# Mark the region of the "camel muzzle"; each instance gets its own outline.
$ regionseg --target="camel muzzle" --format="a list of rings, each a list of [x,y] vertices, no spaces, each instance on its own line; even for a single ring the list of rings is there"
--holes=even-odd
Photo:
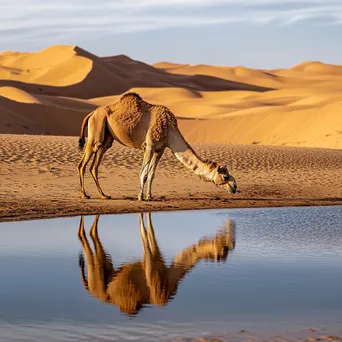
[[[226,188],[229,193],[235,194],[237,191],[237,186],[235,178],[231,175],[229,175],[229,179],[227,183],[226,184]]]
[[[237,187],[235,183],[233,184],[235,185],[232,185],[228,183],[227,186],[228,184],[228,190],[227,188],[228,192],[229,192],[233,194],[235,194],[237,190]]]

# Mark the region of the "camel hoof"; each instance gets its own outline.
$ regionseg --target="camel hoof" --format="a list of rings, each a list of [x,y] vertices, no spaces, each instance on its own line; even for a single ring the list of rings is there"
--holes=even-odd
[[[143,195],[138,195],[138,201],[144,201]]]
[[[147,196],[145,200],[148,201],[153,201],[153,197],[152,196],[148,196],[148,198]]]
[[[90,199],[90,196],[86,195],[88,194],[82,193],[81,196],[82,199]]]
[[[101,196],[101,199],[106,200],[111,199],[111,196],[103,195],[105,196]]]

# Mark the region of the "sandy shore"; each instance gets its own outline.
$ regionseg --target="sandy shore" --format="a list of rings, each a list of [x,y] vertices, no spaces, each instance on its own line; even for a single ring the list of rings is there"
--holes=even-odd
[[[172,340],[172,342],[233,342],[242,342],[240,341],[249,342],[292,342],[296,341],[307,342],[316,342],[320,341],[331,342],[338,342],[342,341],[342,332],[340,331],[336,332],[336,334],[327,334],[326,329],[322,328],[316,328],[314,329],[308,329],[296,331],[286,331],[272,334],[268,333],[252,332],[246,330],[242,330],[236,333],[221,333],[215,334],[209,337],[180,338]]]
[[[80,200],[79,181],[76,166],[80,158],[77,148],[77,137],[18,135],[5,134],[0,136],[1,155],[0,164],[1,181],[0,186],[0,221],[24,220],[99,213],[125,213],[129,212],[215,208],[262,207],[309,205],[342,205],[342,183],[340,178],[342,161],[341,150],[310,148],[265,146],[253,145],[228,145],[197,143],[191,144],[200,156],[219,162],[226,162],[238,183],[238,193],[232,196],[210,183],[206,183],[184,168],[168,150],[163,157],[158,167],[153,190],[155,202],[137,202],[139,183],[138,175],[142,159],[142,151],[129,149],[116,144],[106,153],[100,171],[100,181],[105,191],[112,196],[112,200],[101,200],[89,172],[86,173],[86,188],[91,196],[91,200]]]

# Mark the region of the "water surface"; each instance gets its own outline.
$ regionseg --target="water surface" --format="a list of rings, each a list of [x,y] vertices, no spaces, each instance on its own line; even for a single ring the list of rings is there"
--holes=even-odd
[[[139,214],[107,215],[69,218],[7,223],[0,224],[0,267],[1,271],[0,294],[0,341],[113,341],[136,340],[157,341],[184,336],[195,336],[220,331],[258,330],[265,331],[291,330],[321,326],[333,329],[342,325],[342,207],[326,207],[216,210],[155,213],[144,215],[145,224],[141,225]],[[94,234],[90,235],[92,224]]]

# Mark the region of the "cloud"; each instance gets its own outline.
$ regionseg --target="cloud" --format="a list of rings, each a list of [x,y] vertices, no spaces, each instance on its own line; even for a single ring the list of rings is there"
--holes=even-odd
[[[50,39],[50,45],[56,42],[53,40],[63,39],[63,35],[68,35],[69,39],[80,39],[87,34],[108,35],[154,30],[224,24],[236,24],[261,25],[265,24],[284,25],[290,25],[305,20],[317,20],[329,23],[342,24],[342,0],[303,0],[299,1],[291,0],[103,0],[99,1],[87,0],[18,0],[12,2],[0,0],[0,49],[4,50],[9,41],[19,42],[25,39]]]

